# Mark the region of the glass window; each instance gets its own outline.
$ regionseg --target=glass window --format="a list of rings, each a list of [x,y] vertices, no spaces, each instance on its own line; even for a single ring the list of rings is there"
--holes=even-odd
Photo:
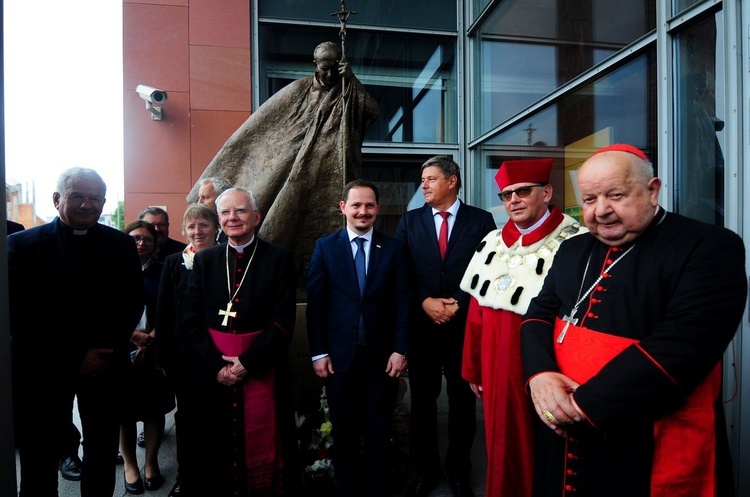
[[[414,155],[398,154],[363,154],[363,177],[373,181],[378,187],[380,195],[380,210],[375,224],[375,228],[389,235],[394,235],[402,214],[407,211],[424,205],[424,197],[421,191],[421,165],[435,153],[423,154]]]
[[[676,119],[676,154],[675,171],[677,180],[674,185],[675,210],[687,216],[707,222],[723,225],[724,219],[724,109],[721,103],[724,97],[724,56],[720,51],[724,35],[722,13],[718,13],[692,26],[675,37],[676,85],[676,108],[678,112]]]
[[[673,5],[673,14],[676,15],[681,12],[699,3],[702,0],[674,0]]]
[[[499,226],[508,219],[498,195],[499,190],[493,179],[502,161],[530,158],[554,158],[552,179],[554,194],[552,203],[575,218],[580,214],[580,200],[576,195],[575,175],[578,167],[595,149],[616,142],[628,143],[643,149],[653,161],[656,156],[657,130],[656,105],[656,73],[654,48],[644,54],[603,76],[488,141],[477,150],[480,174],[472,188],[480,193],[481,205],[492,212]]]
[[[474,87],[477,97],[474,137],[478,136],[532,104],[653,29],[655,25],[655,2],[644,0],[605,0],[594,2],[558,2],[554,0],[517,0],[501,2],[480,29],[475,57],[476,74]]]
[[[491,0],[472,0],[471,6],[472,8],[471,14],[472,16],[472,21],[473,23],[476,19],[483,11],[487,6]]]
[[[455,0],[358,0],[350,0],[346,2],[346,10],[356,12],[349,17],[348,22],[363,25],[442,30],[457,31],[457,4]],[[331,13],[342,10],[340,3],[329,0],[264,0],[259,3],[259,17],[269,18],[299,20],[307,22],[335,22],[338,26],[338,18]]]
[[[457,105],[456,38],[452,36],[441,37],[389,32],[369,32],[359,30],[347,32],[346,54],[354,73],[379,104],[379,120],[368,128],[365,139],[369,141],[425,143],[457,143]],[[261,102],[294,80],[311,75],[314,71],[312,56],[315,46],[324,41],[339,41],[337,30],[281,24],[262,24],[259,29],[260,98]]]

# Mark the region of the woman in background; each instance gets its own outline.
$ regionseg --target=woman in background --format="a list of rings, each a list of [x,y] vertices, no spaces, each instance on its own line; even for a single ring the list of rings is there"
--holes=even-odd
[[[163,265],[156,260],[156,231],[153,224],[140,220],[131,223],[123,230],[133,238],[138,250],[146,292],[146,304],[143,318],[132,335],[131,340],[133,347],[131,354],[133,364],[127,383],[125,405],[120,431],[120,449],[124,465],[124,480],[126,492],[133,494],[141,494],[146,490],[157,490],[164,482],[158,463],[158,454],[164,430],[165,415],[175,407],[174,393],[162,371],[156,368],[153,346],[157,330],[155,325],[158,291]],[[145,438],[145,461],[143,478],[141,477],[136,453],[137,421],[143,421]]]
[[[194,495],[196,486],[193,482],[201,478],[201,457],[210,457],[201,446],[202,428],[196,413],[200,396],[195,390],[200,383],[196,378],[196,364],[190,356],[178,332],[182,316],[183,299],[192,267],[194,255],[204,249],[215,245],[219,226],[218,216],[209,206],[195,203],[188,206],[183,217],[182,231],[189,243],[182,253],[172,254],[166,258],[159,291],[156,321],[160,332],[156,340],[157,363],[172,381],[175,388],[178,409],[175,415],[175,423],[178,471],[177,479],[168,496]]]

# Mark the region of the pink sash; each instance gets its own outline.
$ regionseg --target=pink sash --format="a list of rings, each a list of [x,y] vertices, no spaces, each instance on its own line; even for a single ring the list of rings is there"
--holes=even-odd
[[[686,405],[670,415],[654,421],[654,448],[650,497],[711,497],[715,495],[716,482],[715,467],[715,415],[713,405],[719,394],[721,382],[721,361],[687,399]],[[579,383],[584,383],[599,372],[610,360],[637,341],[591,330],[570,324],[561,345],[557,339],[566,323],[556,318],[554,341],[556,359],[562,373]]]
[[[271,489],[281,483],[281,476],[282,461],[278,428],[276,421],[276,410],[274,386],[274,373],[272,369],[261,379],[246,377],[243,383],[245,448],[248,482],[248,489],[253,490]],[[238,356],[245,352],[261,331],[244,334],[232,334],[209,329],[210,334],[218,350],[225,356]]]

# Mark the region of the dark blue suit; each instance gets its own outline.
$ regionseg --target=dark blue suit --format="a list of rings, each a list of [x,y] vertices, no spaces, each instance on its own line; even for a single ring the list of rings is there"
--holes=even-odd
[[[112,495],[115,484],[115,466],[119,436],[120,402],[124,394],[122,380],[129,366],[129,340],[142,314],[145,301],[143,280],[140,263],[132,237],[99,223],[82,234],[75,234],[57,218],[48,224],[22,231],[8,237],[8,265],[10,324],[17,405],[21,470],[21,495],[28,497],[57,496],[59,448],[63,446],[63,437],[69,432],[74,396],[78,396],[78,408],[85,438],[81,490],[82,497]],[[83,375],[78,370],[90,348],[108,348],[113,350],[107,368],[95,375]],[[34,422],[39,416],[43,416],[43,422]]]
[[[325,380],[333,427],[335,476],[342,495],[386,496],[386,453],[388,433],[395,400],[397,381],[385,372],[389,357],[395,352],[407,355],[408,345],[411,297],[408,260],[404,245],[399,241],[378,232],[373,232],[364,295],[360,294],[348,233],[345,229],[317,240],[310,264],[308,279],[307,327],[312,356],[328,354],[335,372]],[[356,490],[357,464],[360,434],[365,429],[365,491]],[[357,345],[357,333],[360,314],[364,320],[366,345]]]
[[[437,414],[437,400],[442,388],[442,374],[445,375],[449,400],[449,441],[445,464],[449,478],[454,481],[466,480],[471,468],[470,453],[476,429],[476,399],[468,384],[461,376],[461,359],[469,296],[458,287],[477,246],[488,232],[497,228],[490,212],[461,203],[449,238],[445,259],[441,259],[432,208],[428,205],[405,213],[400,220],[395,236],[407,244],[414,273],[414,328],[410,345],[409,371],[412,405],[410,424],[410,453],[418,475],[435,478],[440,465],[438,450]],[[420,306],[427,297],[456,299],[460,307],[458,312],[447,324],[435,325]]]

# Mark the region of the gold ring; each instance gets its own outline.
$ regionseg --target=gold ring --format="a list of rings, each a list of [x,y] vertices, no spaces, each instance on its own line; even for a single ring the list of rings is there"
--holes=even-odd
[[[551,412],[547,410],[543,410],[545,411],[542,411],[542,414],[546,420],[550,422],[554,422],[556,420],[555,419]]]

